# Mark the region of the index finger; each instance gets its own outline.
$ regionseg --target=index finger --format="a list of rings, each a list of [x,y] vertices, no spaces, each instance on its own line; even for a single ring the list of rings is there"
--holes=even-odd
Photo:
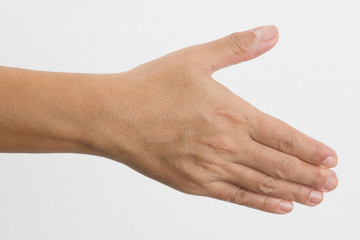
[[[262,113],[252,122],[250,130],[250,136],[256,141],[285,153],[290,154],[299,158],[302,160],[314,165],[320,166],[320,165],[331,168],[337,166],[337,155],[335,151],[329,147],[297,130],[286,123],[278,119],[264,113]]]

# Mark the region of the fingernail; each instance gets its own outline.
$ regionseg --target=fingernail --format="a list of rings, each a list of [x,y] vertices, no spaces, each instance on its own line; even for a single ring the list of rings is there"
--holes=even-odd
[[[328,191],[330,191],[334,189],[335,189],[336,185],[337,187],[337,182],[338,182],[336,177],[330,177],[326,183],[323,188]]]
[[[307,205],[312,206],[318,205],[322,200],[323,198],[323,193],[319,191],[315,190],[313,190],[308,200]]]
[[[271,25],[267,26],[264,26],[256,28],[253,30],[256,35],[260,40],[264,41],[268,41],[272,40],[276,37],[277,33],[277,28],[275,26]]]
[[[323,162],[322,165],[326,167],[335,167],[337,165],[337,161],[335,157],[331,156],[327,157]]]
[[[282,200],[279,206],[280,213],[286,213],[290,212],[293,208],[294,207],[292,203],[288,201]]]

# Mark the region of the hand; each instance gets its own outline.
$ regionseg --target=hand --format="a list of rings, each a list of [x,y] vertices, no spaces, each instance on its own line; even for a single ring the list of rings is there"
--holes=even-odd
[[[114,80],[103,82],[106,87],[104,99],[101,103],[101,113],[94,116],[96,127],[89,126],[88,132],[94,135],[87,140],[106,157],[119,161],[147,176],[186,193],[211,197],[273,213],[289,213],[293,207],[293,201],[310,206],[318,205],[323,200],[323,192],[332,191],[337,185],[336,173],[329,168],[337,165],[337,156],[334,150],[296,130],[282,121],[261,112],[210,77],[214,72],[230,65],[255,58],[272,48],[278,40],[278,32],[275,26],[267,26],[243,32],[232,34],[224,38],[208,43],[189,47],[175,52],[117,75]]]

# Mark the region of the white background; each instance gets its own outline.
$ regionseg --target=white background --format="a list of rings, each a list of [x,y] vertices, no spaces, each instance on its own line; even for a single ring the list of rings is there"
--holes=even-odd
[[[296,204],[292,213],[284,216],[274,215],[208,198],[185,195],[141,175],[123,165],[104,158],[75,154],[0,154],[0,240],[34,239],[38,240],[105,239],[278,239],[359,239],[360,167],[359,151],[360,147],[360,117],[359,112],[360,92],[359,56],[360,52],[359,0],[307,0],[297,1],[231,0],[133,1],[105,0],[0,0],[0,65],[54,71],[104,73],[123,71],[177,49],[193,44],[206,42],[234,32],[261,25],[276,24],[280,32],[279,44],[270,52],[255,60],[220,71],[214,77],[260,109],[284,120],[295,127],[333,147],[339,155],[339,164],[336,169],[339,179],[339,186],[334,192],[328,193],[320,206],[312,208]]]

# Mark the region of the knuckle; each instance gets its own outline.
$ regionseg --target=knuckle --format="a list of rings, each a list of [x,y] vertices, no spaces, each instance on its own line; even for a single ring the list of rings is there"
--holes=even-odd
[[[292,175],[293,166],[292,165],[292,161],[291,161],[287,159],[280,159],[276,162],[275,166],[275,170],[274,174],[276,178],[285,179]]]
[[[247,150],[245,151],[252,159],[257,165],[264,167],[271,167],[272,169],[272,166],[270,166],[272,161],[272,156],[270,156],[264,152],[264,151],[260,145],[256,145],[254,146],[249,146]]]
[[[273,193],[274,185],[275,180],[271,177],[268,177],[268,176],[261,180],[261,182],[257,188],[257,191],[263,194],[267,195],[271,195]]]
[[[202,186],[203,185],[194,181],[187,181],[182,183],[178,186],[176,186],[177,189],[182,192],[187,194],[201,196],[206,195],[206,193],[205,188]]]
[[[296,201],[296,202],[305,203],[307,200],[311,192],[311,191],[309,192],[306,187],[302,186],[303,185],[298,185],[293,193],[292,199]]]
[[[178,188],[181,192],[192,195],[201,195],[201,193],[198,188],[193,187],[195,186],[190,186],[188,185],[186,186],[182,186]]]
[[[249,127],[254,131],[257,133],[258,137],[260,137],[260,140],[265,138],[266,129],[267,122],[265,118],[261,116],[255,116],[249,123]]]
[[[271,209],[272,204],[271,197],[269,196],[264,196],[260,207],[260,210],[267,211],[265,210]]]
[[[320,169],[322,168],[318,169],[314,175],[314,176],[310,183],[311,185],[312,186],[318,188],[324,186],[327,180],[328,176],[325,169]]]
[[[316,146],[318,147],[315,147],[314,153],[312,155],[311,159],[311,163],[313,163],[319,165],[321,164],[323,160],[322,157],[324,150],[323,152],[323,148]]]
[[[292,152],[293,149],[296,144],[296,138],[292,135],[285,134],[279,137],[279,141],[277,143],[277,148],[280,149],[285,152]]]
[[[228,37],[229,46],[233,52],[236,56],[247,55],[251,50],[250,43],[251,45],[251,40],[256,37],[255,33],[249,32],[250,36],[244,36],[244,33],[237,32],[230,34]]]
[[[230,202],[233,203],[239,204],[242,205],[246,204],[247,200],[247,194],[246,190],[243,189],[239,187],[237,187],[236,191],[233,193],[230,199]]]

